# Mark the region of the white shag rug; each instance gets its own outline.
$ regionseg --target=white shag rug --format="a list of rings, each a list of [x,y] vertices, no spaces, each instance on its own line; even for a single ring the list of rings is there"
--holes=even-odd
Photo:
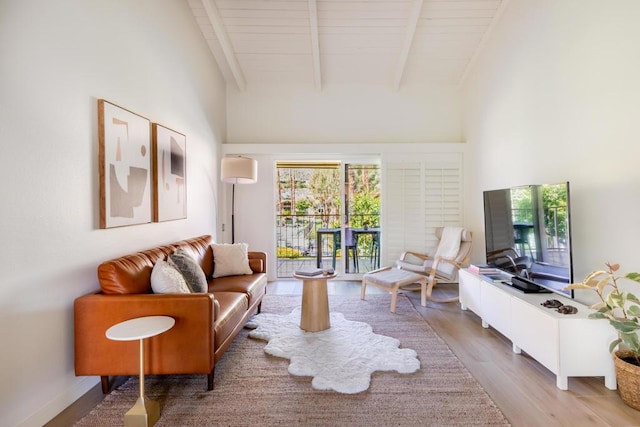
[[[371,326],[366,323],[347,320],[342,313],[330,313],[331,328],[318,332],[306,332],[299,327],[301,311],[300,306],[286,316],[268,313],[256,314],[245,327],[252,329],[248,337],[269,341],[263,350],[268,354],[290,360],[288,372],[296,376],[313,376],[312,387],[318,390],[333,390],[340,393],[351,394],[362,392],[369,388],[372,373],[376,371],[395,371],[402,374],[408,374],[420,370],[420,364],[415,350],[400,347],[400,341],[394,338],[373,333]]]

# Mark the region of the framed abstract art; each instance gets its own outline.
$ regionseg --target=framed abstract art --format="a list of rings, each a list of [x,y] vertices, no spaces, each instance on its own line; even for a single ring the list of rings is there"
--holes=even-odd
[[[98,99],[99,130],[100,207],[100,228],[110,228],[151,222],[151,168],[152,164],[151,155],[150,121],[144,117],[102,99]]]
[[[186,136],[154,122],[152,128],[154,175],[153,173],[154,189],[154,221],[166,221],[187,218],[186,189]]]

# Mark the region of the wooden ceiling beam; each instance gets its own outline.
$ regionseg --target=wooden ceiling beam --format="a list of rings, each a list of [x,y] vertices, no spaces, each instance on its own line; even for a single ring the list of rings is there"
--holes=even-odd
[[[237,86],[240,91],[244,91],[246,86],[246,82],[237,58],[234,52],[227,32],[222,21],[220,14],[213,0],[203,0],[202,3],[209,21],[213,28],[219,43],[221,47],[230,70]]]
[[[322,91],[322,82],[320,58],[319,36],[318,31],[318,20],[316,0],[308,0],[309,10],[310,34],[311,38],[312,58],[313,62],[314,82],[317,90]]]
[[[414,38],[417,25],[422,9],[424,1],[422,0],[414,0],[410,14],[408,18],[405,35],[404,44],[403,42],[400,58],[396,70],[394,78],[394,89],[399,90],[409,54]]]

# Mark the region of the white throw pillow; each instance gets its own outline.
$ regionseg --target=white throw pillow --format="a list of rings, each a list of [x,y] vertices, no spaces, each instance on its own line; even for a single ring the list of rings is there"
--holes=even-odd
[[[154,293],[159,294],[182,293],[190,293],[190,290],[182,274],[174,267],[164,260],[158,260],[154,266],[151,275],[151,286]]]
[[[238,243],[234,244],[212,244],[214,264],[213,278],[235,275],[244,275],[253,274],[248,262],[248,244],[244,243]]]

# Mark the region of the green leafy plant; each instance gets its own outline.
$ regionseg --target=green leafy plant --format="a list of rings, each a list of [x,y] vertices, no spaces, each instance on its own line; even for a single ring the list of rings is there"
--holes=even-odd
[[[593,319],[607,319],[618,333],[618,338],[611,342],[609,350],[611,353],[620,344],[634,353],[634,360],[630,362],[640,366],[640,341],[638,335],[640,328],[640,300],[632,293],[621,289],[618,282],[623,279],[640,283],[640,273],[629,273],[623,276],[618,273],[620,266],[615,264],[606,263],[607,270],[600,270],[590,273],[583,282],[569,285],[564,289],[583,289],[595,291],[600,299],[598,303],[594,304],[591,308],[597,311],[588,316]]]
[[[288,247],[278,247],[277,250],[277,257],[280,258],[290,258],[294,259],[299,258],[303,255],[302,254],[300,250]]]

